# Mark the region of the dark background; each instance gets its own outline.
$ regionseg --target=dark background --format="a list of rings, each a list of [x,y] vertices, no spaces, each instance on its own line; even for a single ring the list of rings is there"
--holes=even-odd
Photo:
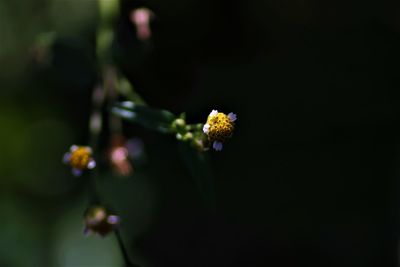
[[[135,173],[128,180],[114,177],[105,163],[101,165],[100,189],[105,201],[123,217],[121,231],[133,259],[145,266],[361,266],[397,266],[398,256],[399,126],[400,3],[386,1],[215,1],[132,1],[122,1],[121,14],[115,26],[117,37],[112,50],[116,64],[150,105],[171,110],[177,114],[186,110],[189,122],[204,122],[211,109],[237,113],[238,119],[234,136],[220,153],[211,151],[211,163],[215,173],[216,212],[207,210],[181,158],[174,138],[151,132],[131,124],[125,124],[125,135],[143,138],[146,151],[146,162],[135,165]],[[118,266],[122,264],[114,238],[80,237],[82,214],[87,204],[84,179],[71,177],[68,168],[61,164],[62,155],[72,143],[86,143],[91,91],[98,77],[95,54],[94,33],[98,18],[96,1],[23,0],[0,2],[0,213],[0,266]],[[128,18],[131,9],[143,5],[149,7],[157,15],[152,24],[153,35],[150,43],[137,40],[135,29]],[[34,46],[38,33],[55,30],[58,36],[48,50],[43,51]],[[50,53],[49,61],[44,62],[39,53]],[[105,133],[101,146],[108,146]]]

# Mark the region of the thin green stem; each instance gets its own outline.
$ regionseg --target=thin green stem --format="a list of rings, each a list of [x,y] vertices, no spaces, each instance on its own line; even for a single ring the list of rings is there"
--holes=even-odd
[[[93,94],[93,111],[90,124],[91,138],[91,146],[97,155],[97,148],[99,136],[102,128],[102,123],[101,108],[103,107],[105,97],[109,95],[112,98],[116,99],[115,93],[117,93],[116,89],[118,82],[117,74],[116,70],[113,66],[113,61],[111,55],[111,48],[114,37],[114,23],[119,13],[120,0],[98,0],[99,14],[99,22],[97,30],[97,41],[96,45],[97,59],[101,68],[102,84],[97,90],[95,87]],[[126,266],[133,267],[140,267],[131,262],[129,255],[121,236],[120,231],[116,228],[115,233]],[[96,196],[96,201],[100,201],[97,191],[97,187],[96,172],[94,172],[92,178],[92,182],[93,195]],[[118,128],[118,124],[110,126],[117,128]]]
[[[140,267],[139,265],[132,263],[129,257],[129,255],[124,244],[123,240],[119,230],[115,230],[115,234],[124,259],[126,267]]]
[[[136,104],[147,106],[147,104],[143,99],[136,91],[132,85],[126,78],[121,78],[123,79],[120,79],[118,87],[117,86],[118,92],[119,94],[125,97],[130,101],[134,102]]]

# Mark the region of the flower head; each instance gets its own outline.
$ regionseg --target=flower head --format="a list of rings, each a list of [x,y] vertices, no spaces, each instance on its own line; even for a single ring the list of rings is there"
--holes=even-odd
[[[236,114],[230,113],[227,115],[223,113],[216,110],[212,110],[212,111],[209,115],[206,123],[203,127],[203,131],[208,137],[209,142],[212,143],[213,148],[217,151],[221,151],[223,147],[223,143],[232,136],[234,128],[234,123],[237,118]]]
[[[119,216],[112,214],[102,206],[93,206],[89,208],[85,213],[84,224],[85,222],[84,231],[84,235],[88,235],[92,233],[98,234],[103,237],[118,227],[120,220]]]
[[[76,176],[78,176],[82,174],[83,170],[88,169],[92,169],[96,166],[96,162],[95,161],[92,157],[92,150],[90,147],[73,145],[72,147],[71,145],[70,151],[65,154],[63,160],[64,163],[70,165],[72,168],[72,173]]]

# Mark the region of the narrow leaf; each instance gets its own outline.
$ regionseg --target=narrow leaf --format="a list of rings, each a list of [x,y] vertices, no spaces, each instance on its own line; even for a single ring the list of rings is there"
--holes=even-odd
[[[172,129],[170,129],[172,122],[176,119],[175,115],[168,111],[160,109],[151,108],[147,106],[141,105],[137,105],[133,102],[129,101],[125,101],[118,104],[112,108],[112,112],[116,115],[128,120],[139,124],[144,127],[164,133],[170,133]]]

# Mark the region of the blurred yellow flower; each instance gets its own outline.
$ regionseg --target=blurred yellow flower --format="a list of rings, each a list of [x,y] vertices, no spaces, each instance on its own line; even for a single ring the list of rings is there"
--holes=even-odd
[[[92,157],[92,150],[90,147],[73,145],[72,147],[71,145],[70,151],[65,154],[63,160],[64,163],[69,165],[72,167],[72,171],[73,175],[78,176],[80,176],[85,169],[92,169],[96,166],[96,162],[95,161]]]
[[[119,224],[120,220],[119,216],[111,214],[104,207],[100,206],[93,206],[89,208],[85,213],[84,224],[85,222],[84,231],[84,235],[88,235],[92,233],[98,234],[103,237],[109,233],[116,229]]]

